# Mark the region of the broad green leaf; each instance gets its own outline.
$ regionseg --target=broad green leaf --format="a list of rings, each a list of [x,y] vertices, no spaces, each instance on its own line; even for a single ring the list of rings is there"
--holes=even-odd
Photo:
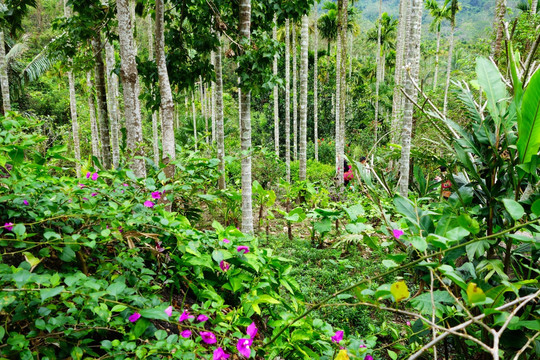
[[[382,262],[383,266],[385,266],[387,268],[393,268],[398,266],[398,264],[392,260],[383,260]]]
[[[410,304],[423,315],[428,315],[431,317],[433,308],[432,304],[431,293],[429,292],[425,292],[410,300]],[[444,304],[448,304],[449,305],[454,304],[454,300],[448,292],[439,290],[433,291],[433,301],[435,305],[435,311],[437,317],[443,317],[446,308]]]
[[[150,324],[149,320],[145,318],[140,318],[135,324],[135,325],[132,330],[133,336],[137,339],[144,333]]]
[[[478,287],[476,283],[472,282],[468,284],[466,292],[467,292],[468,300],[470,304],[478,303],[482,302],[486,300],[486,296],[482,289]]]
[[[115,305],[111,310],[111,312],[121,312],[127,308],[127,306],[119,304],[117,305]]]
[[[534,75],[532,76],[524,94],[521,106],[521,121],[518,121],[518,137],[517,146],[519,154],[519,159],[522,164],[530,162],[533,155],[537,154],[540,146],[540,71],[536,71]]]
[[[501,114],[504,113],[503,104],[502,100],[506,99],[508,97],[506,87],[501,78],[501,74],[495,65],[489,60],[482,57],[477,58],[476,71],[479,84],[486,93],[487,105],[488,110],[496,124],[499,125],[501,121]]]
[[[396,207],[396,210],[401,214],[405,216],[411,221],[416,224],[418,224],[418,216],[414,207],[410,201],[410,200],[406,199],[401,196],[398,195],[394,197],[394,203]]]
[[[388,356],[393,360],[397,360],[398,356],[395,352],[391,350],[387,350]]]
[[[22,224],[16,224],[13,228],[12,232],[16,234],[18,238],[23,236],[22,235],[26,232],[26,229],[24,225]]]
[[[390,291],[396,302],[399,302],[409,297],[410,295],[409,291],[405,282],[403,281],[400,281],[393,283],[390,288]]]
[[[32,253],[28,252],[23,252],[25,259],[31,266],[33,268],[38,265],[41,261],[41,259],[36,258]]]
[[[47,299],[55,296],[61,293],[65,289],[64,286],[59,286],[61,287],[49,288],[41,289],[40,292],[40,294],[42,302],[43,302]]]
[[[425,251],[427,248],[427,244],[426,240],[422,237],[418,236],[411,236],[409,239],[409,240],[414,248],[421,252]]]
[[[126,288],[126,287],[125,283],[118,281],[109,285],[106,291],[111,295],[115,297],[122,293]]]
[[[518,220],[522,218],[525,213],[524,209],[521,204],[520,204],[514,200],[510,199],[503,199],[503,202],[506,209],[511,216],[514,220]]]
[[[486,251],[490,247],[490,243],[486,240],[480,240],[482,241],[477,241],[470,244],[466,246],[467,258],[468,256],[469,261],[471,261],[476,258],[481,258],[479,257],[483,256]]]
[[[467,286],[465,282],[458,273],[456,273],[455,269],[449,265],[442,265],[437,269],[445,276],[451,280],[456,284],[463,289],[466,289]]]
[[[531,209],[531,210],[536,216],[540,216],[540,199],[538,199],[532,204]]]
[[[138,313],[140,313],[142,317],[149,319],[164,320],[168,320],[169,318],[167,314],[165,313],[164,309],[158,309],[154,308],[152,309],[143,309]]]
[[[355,222],[358,218],[359,216],[364,214],[365,213],[364,209],[361,204],[357,204],[352,206],[351,207],[345,208],[345,210],[349,217],[351,221],[351,222]]]
[[[332,223],[330,219],[326,218],[319,221],[317,221],[313,226],[315,230],[316,231],[321,234],[324,234],[332,230]]]
[[[479,224],[477,220],[473,218],[471,218],[469,214],[463,214],[458,217],[458,221],[459,225],[468,231],[473,234],[475,234],[479,233],[480,229]]]

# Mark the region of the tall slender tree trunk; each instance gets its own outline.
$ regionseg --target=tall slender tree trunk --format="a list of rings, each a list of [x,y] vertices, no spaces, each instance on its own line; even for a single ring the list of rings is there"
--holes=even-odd
[[[198,137],[197,132],[198,134],[197,127],[197,122],[196,113],[195,98],[194,91],[192,91],[192,117],[193,125],[195,150],[196,152],[198,148],[197,141],[198,143]]]
[[[347,86],[347,61],[348,57],[347,46],[347,35],[348,13],[348,0],[342,0],[340,19],[341,19],[340,24],[341,50],[340,73],[340,98],[341,100],[339,108],[340,114],[340,143],[339,154],[341,163],[339,177],[340,184],[343,184],[343,177],[344,169],[343,162],[344,158],[345,136],[346,120]]]
[[[218,158],[220,162],[219,169],[221,174],[217,184],[221,190],[226,188],[224,153],[225,155],[224,142],[224,123],[223,100],[223,88],[222,69],[221,44],[215,53],[215,60],[214,58],[216,76],[215,91],[215,124],[216,130],[217,152]]]
[[[161,101],[160,108],[161,112],[163,163],[167,164],[176,159],[176,147],[174,133],[174,103],[167,68],[164,48],[165,44],[164,35],[164,0],[156,0],[155,17],[156,15],[155,26],[155,37],[156,63],[158,69],[159,85]],[[168,178],[172,178],[174,174],[174,166],[171,164],[166,167],[164,172]]]
[[[447,110],[448,98],[448,94],[450,83],[450,79],[452,67],[452,59],[454,44],[455,22],[455,20],[452,20],[450,36],[450,41],[448,55],[446,74],[446,80],[444,96],[443,107],[443,114],[446,118]]]
[[[306,180],[306,175],[307,157],[306,153],[307,143],[307,117],[308,95],[308,35],[309,37],[308,28],[308,15],[306,14],[302,16],[301,41],[301,52],[300,56],[301,60],[300,69],[300,117],[299,132],[300,136],[299,157],[300,162],[299,165],[299,180],[301,181]]]
[[[86,83],[88,91],[88,99],[89,113],[91,128],[91,135],[92,155],[98,159],[101,163],[101,157],[99,145],[99,134],[97,124],[95,109],[94,88],[91,76],[91,71],[88,71],[86,75]]]
[[[158,113],[150,108],[152,120],[152,132],[153,154],[153,159],[156,166],[159,166],[160,159],[159,144],[158,116]],[[148,60],[152,62],[154,59],[154,41],[153,34],[156,29],[154,28],[151,14],[147,14],[147,25],[148,45],[149,53]],[[158,5],[156,1],[156,11]]]
[[[293,111],[293,157],[295,161],[298,160],[298,110],[297,77],[297,47],[296,40],[297,36],[296,31],[296,25],[293,21],[291,28],[292,44],[292,58],[293,56],[292,65],[293,68],[292,81]]]
[[[382,72],[382,63],[381,48],[382,50],[381,41],[381,33],[382,11],[382,0],[379,0],[379,14],[378,29],[377,44],[376,65],[377,63],[375,98],[375,108],[374,131],[374,148],[376,148],[378,139],[378,133],[379,111],[379,94]]]
[[[212,81],[211,86],[211,118],[212,136],[211,138],[213,143],[217,141],[216,130],[216,108],[217,104],[216,93],[216,82]],[[217,54],[213,51],[211,52],[212,66],[213,64],[215,70],[216,76],[217,78],[217,69],[216,60]],[[218,51],[221,51],[219,46]]]
[[[409,29],[408,36],[410,40],[408,44],[407,55],[406,68],[410,70],[410,75],[416,83],[418,80],[420,53],[421,31],[421,21],[423,5],[422,0],[411,0],[411,4],[408,23],[410,24]],[[402,128],[402,150],[400,164],[400,173],[401,173],[399,185],[401,195],[405,197],[408,196],[410,160],[410,152],[413,116],[413,102],[406,98],[405,100],[403,125]],[[409,76],[405,76],[405,90],[408,95],[415,102],[417,98],[417,92]]]
[[[118,168],[119,164],[120,153],[119,148],[119,134],[120,112],[118,97],[118,90],[119,86],[118,81],[118,76],[113,72],[115,65],[114,47],[108,40],[105,44],[106,64],[108,97],[107,95],[110,129],[110,133],[112,153],[112,161],[114,168]]]
[[[290,165],[290,101],[290,33],[289,29],[290,25],[290,20],[286,18],[285,27],[285,140],[286,144],[285,149],[286,173],[287,181],[289,184],[291,180]]]
[[[315,13],[314,34],[314,82],[313,86],[314,90],[313,100],[314,112],[314,144],[315,160],[317,161],[319,160],[318,153],[318,11],[318,7],[316,2],[314,8]]]
[[[107,96],[105,86],[105,75],[102,51],[103,49],[101,39],[101,35],[98,33],[92,41],[93,52],[95,60],[95,81],[97,96],[98,119],[99,123],[100,134],[102,145],[101,151],[103,160],[103,165],[105,169],[111,169],[111,154],[110,137],[109,122],[107,106]]]
[[[502,41],[504,32],[504,26],[503,24],[507,6],[506,0],[497,0],[495,7],[495,12],[494,27],[496,31],[496,36],[494,42],[492,46],[491,55],[496,62],[500,54]],[[536,0],[532,0],[533,4]]]
[[[127,135],[127,147],[132,157],[132,163],[131,168],[137,177],[146,177],[146,170],[144,161],[142,157],[144,154],[141,146],[143,141],[142,134],[142,127],[139,96],[140,87],[139,86],[138,71],[136,61],[136,51],[133,33],[133,27],[130,14],[129,0],[117,0],[118,29],[120,48],[121,68],[120,70],[123,88]]]
[[[5,42],[3,29],[0,28],[0,85],[2,93],[2,100],[4,115],[7,111],[11,111],[10,91],[9,86],[9,81],[7,69],[7,62],[5,48]]]
[[[395,144],[399,142],[400,136],[399,132],[402,112],[402,99],[401,88],[404,80],[403,73],[403,64],[405,49],[407,22],[408,4],[408,0],[400,0],[400,4],[396,51],[396,59],[394,79],[393,99],[391,121],[391,142]]]
[[[538,12],[537,11],[538,0],[532,0],[531,6],[530,13],[534,15]]]
[[[437,31],[437,36],[436,53],[435,66],[434,75],[433,86],[433,90],[436,90],[437,86],[438,76],[439,62],[440,42],[440,24]]]
[[[75,87],[75,81],[73,73],[71,69],[72,65],[71,57],[68,61],[70,68],[68,72],[68,83],[69,91],[70,107],[70,111],[72,123],[72,131],[74,150],[76,176],[79,177],[81,176],[81,160],[80,147],[79,128],[77,114],[77,107]],[[67,5],[67,0],[64,0],[64,15],[67,19],[72,16],[72,12],[71,8]],[[3,40],[0,44],[0,46],[2,49],[4,45]]]
[[[336,88],[334,104],[333,108],[335,117],[335,161],[337,181],[337,186],[343,184],[343,178],[340,174],[340,170],[343,174],[343,166],[344,164],[340,154],[340,145],[339,147],[341,129],[340,122],[342,119],[340,118],[341,112],[340,113],[341,99],[341,75],[340,71],[341,57],[341,37],[339,33],[339,19],[338,22],[338,33],[336,41]],[[338,0],[338,9],[340,9],[342,0]],[[338,14],[338,20],[340,17],[339,12]]]
[[[279,96],[278,86],[276,85],[273,89],[274,114],[274,141],[276,157],[279,157],[279,100],[278,96]],[[278,57],[276,53],[273,60],[273,74],[276,78],[278,74]],[[277,19],[274,15],[273,37],[273,41],[277,41]]]
[[[240,87],[242,90],[241,100],[242,104],[241,109],[241,122],[242,126],[241,131],[242,167],[242,231],[249,234],[253,233],[252,191],[251,153],[251,116],[250,112],[251,98],[250,100],[251,93],[250,89],[241,81]],[[239,15],[240,19],[239,26],[239,31],[241,39],[250,41],[251,9],[251,0],[240,0],[239,6],[240,10]]]

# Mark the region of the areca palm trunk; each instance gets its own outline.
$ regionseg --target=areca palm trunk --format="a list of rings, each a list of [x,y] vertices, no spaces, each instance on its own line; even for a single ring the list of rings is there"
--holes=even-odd
[[[252,189],[251,154],[251,116],[250,112],[251,98],[251,90],[241,81],[240,88],[242,89],[241,102],[241,138],[242,162],[242,231],[249,234],[253,233]],[[251,0],[240,0],[239,6],[240,10],[239,16],[240,18],[239,29],[240,37],[245,40],[250,41],[251,9]]]
[[[157,112],[150,108],[152,120],[152,127],[153,159],[156,166],[159,166],[160,155],[159,148],[158,116]],[[154,58],[154,42],[153,35],[155,30],[153,24],[151,14],[147,14],[147,25],[148,45],[149,53],[148,60],[153,62]],[[156,11],[158,5],[156,1]]]
[[[348,13],[348,0],[342,0],[340,17],[341,21],[340,25],[341,49],[340,74],[340,93],[341,102],[339,107],[340,115],[340,149],[339,147],[340,160],[343,164],[344,155],[345,139],[346,116],[347,82],[346,80],[347,74],[347,67],[346,67],[348,55],[347,50],[347,35]],[[343,179],[344,167],[341,163],[339,177],[340,184],[343,184]]]
[[[279,95],[278,86],[276,85],[273,89],[274,114],[274,138],[275,152],[277,157],[279,157],[279,101],[278,97]],[[273,61],[273,74],[276,78],[278,74],[278,57],[275,53]],[[274,15],[273,39],[275,41],[277,41],[277,19]]]
[[[91,137],[92,155],[101,161],[101,157],[99,145],[99,135],[96,118],[95,107],[94,93],[93,88],[93,83],[91,77],[91,71],[88,71],[86,77],[86,83],[88,91],[88,99],[89,113],[91,128]]]
[[[107,96],[105,86],[105,74],[102,52],[101,34],[97,34],[92,40],[93,53],[95,60],[95,81],[97,97],[98,120],[102,147],[101,151],[103,160],[103,165],[105,169],[110,169],[112,161],[111,156],[110,136],[109,123],[107,104]]]
[[[535,13],[536,15],[537,11],[538,0],[532,0],[531,6],[530,13],[534,15]]]
[[[127,136],[127,147],[132,157],[132,161],[131,168],[137,177],[146,177],[146,170],[144,161],[142,158],[143,152],[140,146],[142,143],[142,127],[139,96],[140,89],[139,85],[138,72],[136,61],[136,51],[133,33],[133,27],[130,14],[129,0],[117,0],[118,33],[119,37],[121,65],[120,71],[123,87]]]
[[[421,0],[411,0],[410,14],[408,14],[410,27],[408,34],[409,39],[406,65],[410,72],[410,76],[405,76],[405,91],[412,100],[405,99],[403,124],[402,129],[402,148],[400,164],[400,179],[399,184],[400,194],[405,197],[408,195],[410,162],[410,151],[412,131],[413,115],[413,103],[417,98],[417,91],[413,85],[413,81],[418,82],[420,51],[421,29],[421,20],[423,4]]]
[[[434,76],[433,85],[433,89],[434,91],[437,87],[438,75],[439,61],[440,41],[440,24],[438,25],[437,34],[436,54],[435,65]]]
[[[198,142],[197,135],[197,122],[196,115],[195,98],[194,91],[192,91],[192,117],[193,125],[195,150],[196,152],[198,147],[197,142]]]
[[[407,22],[408,4],[408,0],[401,0],[400,3],[399,20],[397,36],[396,55],[396,59],[394,77],[393,99],[391,121],[391,143],[398,143],[400,138],[399,132],[402,110],[402,98],[401,89],[403,82],[403,64],[405,49]]]
[[[443,114],[446,118],[447,111],[448,97],[448,92],[450,84],[450,78],[452,66],[452,59],[454,44],[455,23],[455,19],[452,19],[451,24],[450,41],[448,55],[446,74],[446,80],[444,96],[443,107]]]
[[[291,183],[290,182],[290,126],[290,35],[289,26],[290,22],[289,19],[286,19],[285,26],[285,143],[286,141],[285,148],[286,174],[287,182]]]
[[[381,78],[383,70],[382,70],[381,47],[382,49],[381,42],[381,33],[382,11],[382,0],[379,0],[379,19],[378,26],[377,47],[376,62],[377,66],[376,79],[375,111],[374,128],[374,149],[377,143],[378,137],[378,132],[379,110],[379,93]]]
[[[165,43],[164,36],[164,0],[156,0],[156,19],[155,23],[156,45],[156,64],[158,69],[159,85],[161,101],[160,107],[161,113],[162,146],[163,154],[163,163],[167,164],[176,159],[174,129],[174,105],[166,62],[164,47]],[[165,175],[170,179],[174,174],[174,166],[168,165],[165,169]]]
[[[336,88],[334,104],[335,126],[335,162],[337,178],[337,184],[339,185],[343,183],[343,176],[340,177],[340,170],[343,174],[343,162],[341,158],[340,151],[340,146],[339,146],[341,130],[340,124],[341,118],[340,119],[341,111],[340,113],[341,99],[341,75],[340,71],[341,55],[341,38],[338,33],[336,41]],[[339,30],[339,24],[338,26],[338,32]]]
[[[119,165],[119,132],[120,112],[118,100],[118,90],[119,86],[118,81],[118,76],[113,72],[115,64],[114,53],[114,48],[108,40],[105,44],[106,61],[107,83],[108,96],[107,96],[110,127],[110,134],[112,153],[112,163],[116,169]]]
[[[9,80],[7,70],[7,62],[5,48],[5,42],[3,29],[0,28],[0,85],[2,93],[2,100],[4,115],[7,111],[11,111],[11,106],[9,86]]]
[[[306,14],[302,16],[301,41],[301,49],[300,80],[300,117],[299,132],[300,136],[299,157],[300,162],[299,165],[299,180],[301,181],[306,180],[306,172],[307,158],[306,154],[307,142],[307,127],[308,83],[308,16]]]
[[[318,19],[317,4],[315,3],[314,9],[315,13],[314,36],[314,82],[313,86],[314,90],[313,100],[314,112],[314,146],[315,160],[317,161],[319,160],[318,153],[318,23]]]
[[[491,55],[496,62],[500,54],[504,30],[504,19],[506,12],[506,6],[507,8],[506,0],[497,0],[495,10],[495,14],[494,27],[496,30],[496,35],[495,40],[492,47]],[[538,0],[532,0],[532,3],[534,3]]]
[[[218,158],[220,162],[219,169],[221,174],[218,183],[220,189],[226,189],[225,174],[225,165],[224,156],[225,152],[224,147],[224,125],[223,102],[223,89],[222,70],[221,47],[220,45],[215,53],[215,70],[216,74],[215,91],[215,124],[216,130],[217,152]]]
[[[292,81],[293,111],[293,157],[295,161],[298,160],[298,114],[297,75],[297,56],[296,33],[296,24],[293,23],[291,27],[292,45],[292,58],[293,56],[292,65],[293,68]]]
[[[212,138],[212,143],[216,142],[216,108],[217,104],[216,93],[216,82],[212,81],[211,88],[211,119],[212,135],[211,140]],[[213,50],[211,53],[212,64],[215,70],[216,76],[217,78],[217,67],[216,60],[217,54]],[[218,47],[218,51],[222,51],[220,47]]]

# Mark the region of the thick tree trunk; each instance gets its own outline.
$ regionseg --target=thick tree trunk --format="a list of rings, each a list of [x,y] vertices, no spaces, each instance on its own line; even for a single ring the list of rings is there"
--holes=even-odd
[[[290,32],[289,30],[290,20],[286,18],[285,29],[285,143],[286,141],[285,150],[286,174],[287,182],[291,182],[290,163],[290,97]]]
[[[452,59],[454,44],[454,40],[455,24],[456,23],[452,22],[450,37],[450,41],[449,48],[447,63],[446,80],[444,96],[443,107],[443,114],[446,118],[447,110],[448,98],[448,94],[450,83],[450,79],[452,67]]]
[[[276,85],[273,89],[274,114],[274,141],[276,157],[279,157],[279,101],[278,97],[279,95],[278,86]],[[273,60],[273,74],[276,78],[278,74],[278,57],[276,53]],[[277,41],[277,19],[274,15],[273,37],[273,41]]]
[[[222,69],[221,46],[220,46],[215,53],[215,69],[216,73],[215,94],[215,124],[216,130],[217,152],[218,158],[220,162],[219,169],[221,174],[218,183],[220,189],[226,189],[225,174],[225,163],[224,158],[225,154],[224,143],[224,123],[223,100],[223,90]]]
[[[505,0],[497,0],[495,10],[494,28],[496,31],[496,36],[492,48],[491,55],[496,62],[500,54],[502,41],[504,33],[504,27],[503,23],[506,12],[507,5]],[[533,4],[536,0],[532,0]]]
[[[158,116],[157,112],[151,109],[148,109],[151,111],[152,123],[152,132],[153,154],[153,159],[156,166],[159,166],[160,159],[159,144]],[[153,25],[152,17],[149,13],[147,16],[147,24],[148,46],[149,52],[148,61],[154,61],[154,41],[153,36],[155,29]],[[156,11],[158,5],[156,1]],[[157,29],[157,23],[156,26]]]
[[[318,155],[318,19],[317,4],[315,4],[314,9],[315,13],[314,36],[314,93],[313,97],[314,109],[314,144],[315,160],[317,161],[319,160]]]
[[[92,155],[98,159],[101,163],[101,157],[99,145],[99,135],[95,111],[94,86],[91,77],[91,71],[87,71],[86,83],[88,90],[88,99],[89,113],[91,128],[91,135]]]
[[[294,22],[291,27],[292,45],[292,65],[293,69],[292,80],[292,86],[293,108],[293,157],[295,161],[298,160],[298,110],[297,77],[297,62],[296,25]]]
[[[434,76],[433,85],[433,90],[436,90],[437,86],[438,76],[439,62],[440,42],[440,24],[437,33],[436,55],[435,64]]]
[[[403,82],[403,64],[405,49],[407,23],[408,1],[406,0],[400,0],[400,8],[398,30],[397,34],[396,57],[394,80],[391,126],[391,142],[397,144],[400,139],[400,135],[399,131],[400,127],[402,112],[402,98],[401,89]]]
[[[105,169],[111,169],[111,153],[110,138],[109,121],[107,107],[107,96],[105,86],[105,81],[104,66],[102,52],[103,49],[101,39],[101,35],[99,33],[92,41],[93,52],[95,60],[95,81],[97,96],[98,119],[99,123],[100,134],[102,145],[101,151],[103,159],[103,165]]]
[[[113,72],[115,64],[114,48],[108,40],[105,44],[106,56],[107,87],[108,93],[107,99],[108,103],[108,108],[110,123],[110,132],[112,152],[112,161],[115,168],[119,166],[120,151],[119,150],[119,133],[120,111],[118,99],[118,87],[119,89],[118,76]]]
[[[156,44],[155,48],[156,52],[156,64],[158,69],[159,85],[161,101],[160,106],[162,138],[163,163],[166,164],[176,159],[176,147],[174,133],[174,103],[166,65],[166,61],[164,47],[164,0],[156,0],[156,19],[155,24]],[[174,166],[171,164],[166,167],[164,172],[168,178],[172,178],[174,174]]]
[[[411,0],[410,14],[408,14],[409,19],[410,29],[408,33],[409,41],[407,52],[406,68],[410,70],[410,75],[416,83],[418,80],[420,53],[421,31],[421,21],[423,5],[422,0]],[[405,98],[403,126],[402,127],[402,150],[400,164],[400,173],[401,173],[399,185],[401,195],[405,197],[408,195],[410,162],[410,150],[412,129],[413,117],[413,102]],[[404,80],[406,92],[414,102],[417,98],[417,92],[409,76],[406,75]]]
[[[2,100],[4,115],[7,111],[11,111],[11,106],[9,86],[9,81],[7,69],[7,62],[5,49],[5,45],[4,32],[0,28],[0,85],[2,93]]]
[[[242,231],[249,234],[253,233],[252,187],[251,156],[251,120],[250,107],[251,103],[250,99],[251,93],[250,89],[241,82],[240,87],[242,89],[241,102],[241,125],[242,123],[241,134],[242,164]],[[239,18],[240,16],[239,29],[240,37],[245,40],[250,41],[251,9],[251,0],[240,0],[239,7],[240,7]]]
[[[531,9],[530,8],[530,13],[534,15],[535,13],[536,15],[537,11],[538,0],[532,0]]]
[[[127,135],[127,147],[130,152],[129,155],[133,157],[131,167],[137,177],[146,177],[146,170],[144,160],[136,157],[142,157],[144,153],[141,147],[143,142],[142,133],[142,127],[139,97],[139,86],[138,71],[136,61],[136,52],[133,34],[133,28],[130,13],[129,0],[117,0],[118,29],[120,48],[121,68],[120,70],[123,88]]]
[[[299,180],[301,181],[306,180],[306,175],[307,157],[306,153],[307,143],[307,126],[308,86],[308,35],[309,37],[308,28],[308,15],[302,15],[301,42],[301,47],[300,82],[300,117],[299,132],[300,136],[299,157],[300,162],[299,165]]]

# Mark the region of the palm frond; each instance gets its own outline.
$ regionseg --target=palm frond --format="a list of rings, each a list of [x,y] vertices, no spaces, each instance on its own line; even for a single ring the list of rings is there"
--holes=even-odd
[[[46,48],[38,54],[34,58],[22,71],[20,76],[24,84],[25,83],[31,82],[36,80],[42,75],[50,69],[59,59],[56,57],[51,57]]]
[[[6,55],[6,59],[8,63],[12,62],[17,59],[28,50],[28,46],[26,41],[22,41],[24,42],[18,42],[14,44]]]

